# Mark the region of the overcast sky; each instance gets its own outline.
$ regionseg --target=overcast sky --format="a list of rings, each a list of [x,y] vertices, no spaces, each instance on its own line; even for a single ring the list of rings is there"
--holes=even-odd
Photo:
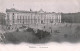
[[[30,8],[34,11],[39,11],[37,10],[43,9],[44,11],[51,12],[80,12],[80,1],[78,0],[0,0],[0,12],[5,12],[6,8],[8,9],[9,8],[13,8],[21,10],[29,10]],[[14,3],[14,7],[13,5]]]

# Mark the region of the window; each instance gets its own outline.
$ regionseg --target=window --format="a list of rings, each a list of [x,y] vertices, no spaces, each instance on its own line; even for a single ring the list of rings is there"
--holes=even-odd
[[[23,17],[23,25],[24,23],[24,15]]]
[[[14,24],[14,17],[15,17],[14,13],[12,14],[13,22]]]
[[[43,20],[41,20],[41,24],[43,24]]]
[[[13,14],[14,16],[14,13]]]
[[[20,17],[20,24],[21,22],[21,15]]]
[[[18,24],[20,19],[18,15],[17,18]]]

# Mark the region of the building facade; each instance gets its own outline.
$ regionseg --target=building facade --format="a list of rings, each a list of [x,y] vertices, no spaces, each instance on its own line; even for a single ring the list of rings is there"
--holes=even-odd
[[[30,8],[30,11],[27,11],[17,10],[13,8],[9,9],[6,9],[6,23],[11,26],[11,25],[15,25],[15,27],[18,27],[22,25],[26,25],[39,24],[43,24],[56,23],[61,23],[61,14],[60,13],[50,12],[45,12],[41,9],[40,11],[32,11]]]

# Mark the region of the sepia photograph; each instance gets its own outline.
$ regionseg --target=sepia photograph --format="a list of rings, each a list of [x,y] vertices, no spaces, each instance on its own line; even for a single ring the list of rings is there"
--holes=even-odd
[[[80,0],[0,0],[0,51],[33,51],[31,50],[35,51],[39,50],[43,51],[47,50],[45,51],[80,51],[80,22]]]

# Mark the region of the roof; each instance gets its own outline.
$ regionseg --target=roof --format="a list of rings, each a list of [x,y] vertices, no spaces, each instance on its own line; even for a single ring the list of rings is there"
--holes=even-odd
[[[29,13],[33,11],[28,11],[22,10],[18,10],[11,8],[13,9],[6,9],[6,12],[18,12],[25,13]]]
[[[13,8],[9,9],[6,9],[6,12],[14,12],[25,13],[43,13],[52,14],[56,12],[46,12],[41,9],[38,11],[30,11],[32,10],[28,11],[22,10],[17,10]]]

